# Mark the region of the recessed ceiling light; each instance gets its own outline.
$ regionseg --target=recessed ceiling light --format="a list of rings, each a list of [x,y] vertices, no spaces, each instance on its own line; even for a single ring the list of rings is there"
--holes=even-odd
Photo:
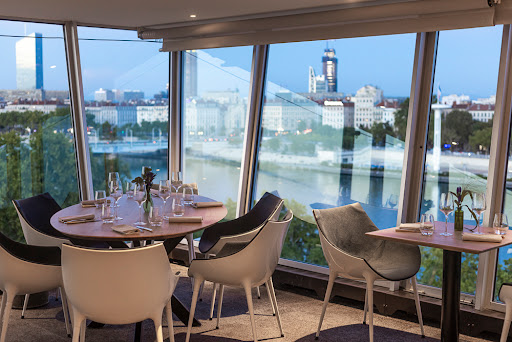
[[[191,13],[190,18],[196,18],[196,14],[192,14]]]

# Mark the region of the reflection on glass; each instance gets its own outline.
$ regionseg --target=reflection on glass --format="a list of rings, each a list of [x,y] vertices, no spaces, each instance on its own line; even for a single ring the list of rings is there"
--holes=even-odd
[[[157,179],[167,179],[168,123],[169,104],[168,97],[169,53],[158,52],[161,44],[150,41],[140,41],[134,31],[79,27],[78,32],[80,48],[87,123],[87,134],[91,155],[91,166],[94,189],[107,188],[109,172],[118,172],[123,183],[139,176],[142,165],[151,165],[153,170],[157,175]]]
[[[247,104],[252,56],[252,47],[227,48],[192,51],[184,51],[184,117],[185,125],[183,134],[184,144],[184,183],[197,183],[199,195],[206,196],[223,202],[229,210],[226,219],[235,219],[236,210],[245,125],[245,118],[247,114]]]
[[[282,258],[318,265],[326,265],[320,244],[317,227],[312,216],[312,209],[323,209],[359,202],[379,229],[396,226],[398,202],[402,172],[405,135],[415,40],[415,34],[338,40],[334,42],[310,42],[272,45],[269,50],[268,72],[262,118],[262,128],[255,187],[255,202],[266,191],[276,191],[295,214],[284,244]],[[380,51],[378,55],[364,53],[377,47]],[[394,59],[380,58],[389,54]]]
[[[4,36],[0,38],[0,49],[2,53],[0,67],[0,151],[0,219],[2,232],[14,240],[23,241],[23,234],[12,201],[48,192],[63,207],[75,204],[79,201],[76,165],[69,101],[68,79],[62,26],[19,22],[4,21],[0,20],[0,31]]]
[[[431,213],[439,221],[445,219],[439,203],[440,193],[456,192],[457,187],[470,190],[474,193],[485,193],[488,173],[489,155],[501,43],[502,27],[491,27],[440,32],[435,72],[434,89],[428,131],[425,169],[423,183],[423,190],[420,214]],[[441,288],[442,282],[442,250],[422,247],[422,265],[418,274],[418,283]],[[476,277],[478,264],[478,255],[463,252],[461,291],[472,294],[475,292]],[[475,224],[470,212],[464,207],[464,224]],[[471,198],[467,195],[462,204],[471,208]],[[470,46],[480,46],[477,54]],[[449,221],[453,222],[454,218],[450,216]]]

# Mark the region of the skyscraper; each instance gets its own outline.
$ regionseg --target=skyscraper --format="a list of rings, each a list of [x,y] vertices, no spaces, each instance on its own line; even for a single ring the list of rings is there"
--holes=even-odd
[[[42,33],[33,33],[16,42],[16,73],[17,89],[21,89],[25,90],[30,89],[43,89],[43,61],[42,38]]]
[[[197,54],[196,50],[187,50],[184,55],[185,55],[185,65],[186,65],[185,69],[184,84],[185,89],[184,90],[185,97],[195,97],[198,95],[197,90],[198,75],[197,74]]]
[[[324,51],[324,55],[322,58],[323,74],[325,77],[327,83],[326,87],[328,92],[337,92],[337,66],[338,60],[335,56],[335,50],[332,48],[326,48]]]

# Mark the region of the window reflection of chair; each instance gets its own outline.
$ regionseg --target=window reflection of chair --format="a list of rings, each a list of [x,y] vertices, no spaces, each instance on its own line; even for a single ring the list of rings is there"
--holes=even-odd
[[[402,244],[394,242],[375,239],[365,235],[366,232],[378,230],[358,202],[342,207],[313,211],[318,227],[323,251],[329,266],[329,280],[316,337],[318,338],[328,302],[331,294],[335,279],[339,276],[347,278],[366,281],[366,291],[364,315],[363,321],[366,322],[366,312],[369,310],[370,341],[373,342],[373,285],[377,279],[395,281],[410,279],[413,287],[418,317],[423,337],[424,333],[420,305],[416,282],[416,275],[421,263],[421,256],[418,246]]]

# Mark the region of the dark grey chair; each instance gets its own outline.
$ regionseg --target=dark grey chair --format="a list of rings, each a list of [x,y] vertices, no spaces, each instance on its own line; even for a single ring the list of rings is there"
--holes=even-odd
[[[367,310],[369,310],[370,342],[373,342],[373,285],[376,280],[384,280],[397,281],[410,279],[414,291],[417,313],[421,329],[422,336],[424,336],[423,324],[416,280],[416,275],[421,265],[421,255],[418,246],[404,244],[376,239],[366,235],[364,233],[378,230],[359,203],[356,203],[340,207],[313,211],[319,230],[319,234],[323,251],[329,266],[329,280],[316,337],[318,339],[327,304],[329,300],[335,279],[339,276],[346,278],[366,281],[366,292],[363,323],[365,323]]]

